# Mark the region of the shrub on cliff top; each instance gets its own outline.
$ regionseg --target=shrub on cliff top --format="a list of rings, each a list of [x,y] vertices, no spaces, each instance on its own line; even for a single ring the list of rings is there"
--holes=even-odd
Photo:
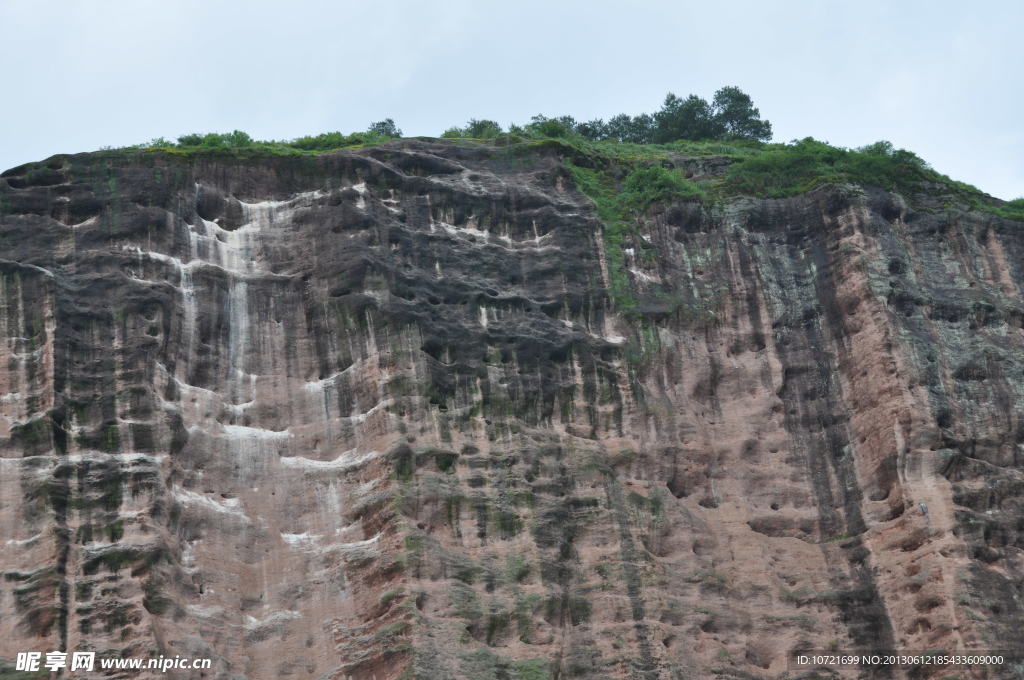
[[[249,134],[239,130],[228,133],[189,134],[178,137],[178,146],[183,147],[228,148],[242,148],[251,147],[255,142]]]
[[[877,186],[888,190],[911,193],[919,187],[922,180],[939,176],[921,159],[910,151],[895,149],[891,143],[883,141],[857,149],[843,149],[809,137],[786,145],[775,145],[765,148],[762,153],[741,160],[729,167],[724,185],[728,192],[770,197],[783,197],[799,194],[822,182],[851,181],[859,184]]]
[[[171,142],[161,137],[139,146],[146,148],[178,149],[189,151],[243,150],[248,149],[282,153],[286,153],[292,150],[311,151],[325,151],[355,146],[381,143],[393,138],[401,137],[402,132],[392,119],[388,118],[371,124],[365,132],[359,132],[346,135],[336,131],[317,135],[300,137],[290,141],[262,141],[253,139],[248,133],[238,130],[228,133],[185,134],[177,138],[177,142]]]
[[[353,133],[346,135],[336,131],[313,136],[300,137],[284,145],[302,150],[317,151],[324,151],[360,145],[374,144],[386,141],[391,138],[372,132]]]
[[[398,138],[402,137],[402,132],[391,118],[386,118],[384,120],[372,123],[368,129],[369,133],[389,138]]]
[[[653,165],[635,170],[625,177],[621,199],[626,207],[643,212],[653,203],[677,200],[702,199],[706,197],[702,189],[694,183],[686,179],[679,173],[658,165]]]
[[[442,138],[462,138],[489,139],[497,137],[503,134],[502,126],[495,121],[484,119],[471,119],[464,128],[454,127],[450,128],[441,135]]]
[[[1001,217],[1013,220],[1024,221],[1024,197],[1020,197],[998,206],[991,206],[986,209]]]

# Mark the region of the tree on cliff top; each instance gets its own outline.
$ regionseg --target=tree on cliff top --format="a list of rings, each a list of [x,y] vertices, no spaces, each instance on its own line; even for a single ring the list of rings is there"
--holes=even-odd
[[[763,141],[771,140],[772,134],[771,122],[765,120],[761,120],[759,111],[753,104],[751,97],[736,87],[730,86],[719,89],[715,94],[712,106],[713,118],[717,125],[721,128],[720,135],[730,139],[751,139]]]
[[[391,138],[402,138],[402,132],[397,126],[393,119],[387,118],[384,120],[372,123],[367,130],[369,133]]]
[[[737,87],[729,86],[718,90],[710,104],[702,98],[692,94],[684,100],[670,92],[666,97],[661,110],[654,114],[655,123],[650,142],[665,143],[681,139],[693,140],[718,139],[726,140],[741,139],[768,141],[773,136],[770,121],[761,120],[759,110],[753,106],[752,98]]]
[[[464,128],[456,127],[452,127],[446,130],[441,136],[443,138],[465,138],[486,139],[500,136],[503,132],[501,125],[495,121],[486,119],[471,119]]]
[[[724,131],[724,126],[716,118],[713,110],[706,100],[692,94],[684,100],[670,92],[666,97],[661,110],[654,114],[655,125],[649,141],[657,143],[666,143],[681,139],[694,140],[712,139],[721,137]]]
[[[605,140],[643,144],[650,143],[668,143],[678,140],[741,139],[767,141],[772,137],[771,122],[761,119],[759,110],[754,106],[751,97],[737,87],[729,86],[718,89],[711,103],[693,93],[684,99],[670,92],[666,96],[661,109],[653,114],[642,114],[635,116],[620,113],[606,122],[601,119],[578,123],[570,116],[551,118],[540,115],[534,117],[529,125],[519,129],[528,134],[546,137],[560,137],[575,134],[594,141]]]

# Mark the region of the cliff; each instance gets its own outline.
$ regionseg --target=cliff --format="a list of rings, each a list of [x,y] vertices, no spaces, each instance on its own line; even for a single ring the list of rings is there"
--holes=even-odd
[[[613,215],[580,190],[590,175],[620,186],[628,162],[577,155],[560,143],[501,145],[408,140],[319,155],[274,156],[126,151],[60,156],[3,173],[0,195],[0,659],[21,651],[94,650],[102,655],[210,657],[206,678],[454,678],[469,680],[756,678],[799,677],[787,665],[792,650],[1023,649],[1024,241],[1021,223],[967,208],[845,183],[826,183],[793,197],[652,200]],[[693,182],[718,182],[731,159],[677,154],[660,160]],[[904,672],[847,668],[834,677],[904,677]],[[1016,677],[1008,667],[968,677]]]

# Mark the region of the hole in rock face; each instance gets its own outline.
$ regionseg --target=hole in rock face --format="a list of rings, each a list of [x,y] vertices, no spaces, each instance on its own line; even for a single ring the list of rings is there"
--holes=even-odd
[[[903,552],[913,552],[922,546],[926,541],[928,537],[926,532],[923,530],[915,530],[900,542],[899,547]]]
[[[700,556],[707,554],[714,547],[712,542],[698,539],[694,541],[691,547],[693,554]]]
[[[195,209],[198,216],[207,221],[214,221],[223,214],[226,206],[226,200],[221,194],[207,187],[200,185],[197,192]]]
[[[891,490],[887,488],[877,490],[870,494],[869,499],[876,502],[886,500],[889,496]]]
[[[963,381],[985,381],[988,377],[988,372],[986,368],[975,362],[969,362],[955,370],[953,375],[956,380]]]
[[[921,597],[915,604],[915,608],[920,612],[929,611],[942,605],[946,602],[942,598],[934,595]]]
[[[101,214],[104,208],[104,204],[92,196],[86,195],[74,196],[68,203],[56,203],[50,216],[68,226],[77,225]]]
[[[770,505],[771,509],[776,511],[779,510],[780,506],[779,503],[773,503]]]
[[[667,484],[669,490],[675,498],[683,498],[690,494],[685,485],[685,481],[682,476],[677,471]]]
[[[21,188],[54,186],[62,184],[66,181],[63,173],[55,169],[38,165],[33,167],[27,167],[19,168],[27,171],[22,175],[6,175],[5,178],[9,186],[13,188]]]

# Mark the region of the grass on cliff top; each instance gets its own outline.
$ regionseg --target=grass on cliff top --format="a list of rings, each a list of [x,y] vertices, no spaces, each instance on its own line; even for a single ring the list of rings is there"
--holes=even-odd
[[[719,141],[679,141],[667,144],[632,144],[616,142],[593,142],[577,139],[545,140],[532,145],[559,143],[568,154],[581,159],[608,159],[622,162],[669,160],[674,155],[724,158],[731,162],[713,193],[722,197],[745,195],[763,198],[781,198],[800,195],[822,184],[843,182],[876,187],[902,194],[909,198],[919,193],[946,194],[966,201],[970,207],[990,212],[1011,219],[1024,219],[1024,198],[1003,202],[966,183],[956,181],[936,171],[913,152],[896,148],[886,140],[858,148],[837,147],[810,137],[786,143],[763,143],[749,140]]]
[[[578,136],[564,137],[546,137],[517,133],[488,138],[443,138],[446,143],[488,146],[523,154],[556,148],[569,154],[620,160],[649,160],[668,157],[671,153],[712,157],[721,156],[740,158],[756,152],[763,144],[755,141],[739,140],[726,142],[711,140],[692,141],[682,140],[665,144],[641,144],[611,141],[590,141]],[[372,131],[347,134],[331,132],[289,140],[256,140],[242,130],[228,133],[189,134],[174,141],[161,137],[126,149],[163,151],[180,155],[211,153],[294,155],[309,153],[317,153],[371,146],[400,138],[395,136]]]
[[[847,182],[874,186],[910,195],[921,189],[922,183],[936,175],[923,160],[911,152],[894,148],[889,142],[881,142],[858,149],[847,149],[834,146],[809,138],[786,145],[772,145],[761,154],[731,165],[727,172],[724,184],[727,193],[771,197],[783,197],[797,195],[823,183]]]
[[[575,140],[557,140],[572,157],[589,165],[604,158],[620,162],[669,160],[673,155],[725,158],[731,161],[722,178],[709,187],[702,198],[749,196],[761,198],[782,198],[800,195],[822,184],[845,183],[876,187],[902,195],[911,201],[923,195],[944,199],[945,204],[986,212],[1011,220],[1024,221],[1024,197],[1009,201],[1001,201],[968,184],[954,180],[932,169],[928,163],[912,152],[896,148],[886,140],[855,149],[837,147],[810,137],[784,144],[767,144],[749,140],[692,142],[682,141],[661,145],[645,145]]]
[[[339,132],[331,132],[284,141],[268,141],[256,140],[243,131],[236,130],[230,133],[191,134],[182,136],[175,142],[161,137],[131,148],[146,150],[156,150],[181,155],[187,155],[207,153],[226,153],[242,156],[265,154],[280,155],[293,155],[321,153],[334,150],[349,149],[380,144],[396,138],[390,135],[372,131],[343,134]]]
[[[872,186],[900,194],[911,200],[922,194],[945,197],[947,202],[960,201],[969,208],[984,211],[1014,220],[1024,220],[1024,199],[1005,202],[993,198],[973,186],[953,180],[931,168],[928,163],[912,152],[896,148],[886,140],[855,149],[836,147],[812,138],[806,138],[783,145],[777,144],[767,145],[761,153],[734,162],[727,171],[721,188],[726,195],[747,195],[770,198],[779,198],[798,195],[822,184],[847,182],[863,186]]]
[[[657,165],[678,156],[720,158],[730,161],[723,178],[695,195],[692,188],[665,184],[677,181],[656,170],[637,177],[631,190],[635,200],[653,202],[657,195],[677,193],[686,198],[745,196],[780,198],[795,196],[826,183],[849,183],[880,188],[902,194],[909,199],[922,194],[945,197],[947,203],[954,202],[1012,220],[1024,221],[1024,198],[1003,203],[972,186],[941,175],[915,154],[884,141],[854,149],[835,146],[810,138],[774,145],[753,140],[680,140],[663,144],[641,144],[612,141],[592,141],[577,135],[543,137],[520,133],[485,139],[450,139],[447,143],[487,145],[504,154],[526,155],[553,150],[578,167],[607,167],[609,163]],[[157,150],[179,155],[224,154],[241,157],[265,155],[302,155],[377,145],[397,138],[374,130],[349,134],[331,132],[284,141],[259,141],[238,130],[233,132],[185,135],[174,142],[159,137],[134,149]]]

